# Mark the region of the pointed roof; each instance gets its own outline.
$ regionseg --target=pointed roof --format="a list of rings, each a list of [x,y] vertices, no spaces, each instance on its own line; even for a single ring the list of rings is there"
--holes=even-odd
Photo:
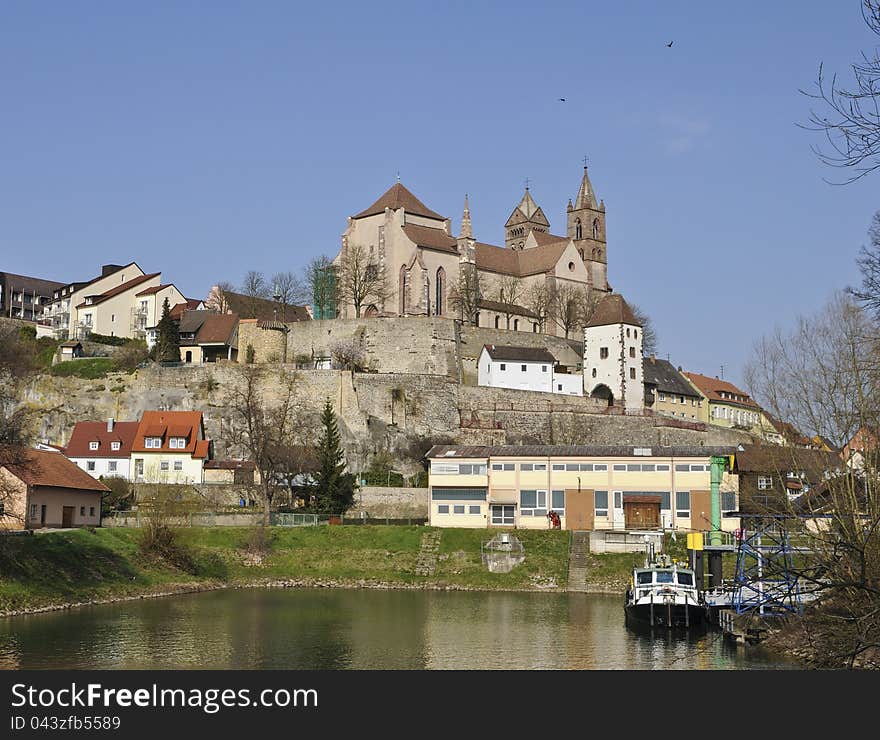
[[[505,224],[505,228],[525,222],[529,222],[536,223],[549,228],[550,224],[541,208],[533,199],[527,187],[524,194],[518,205],[516,206]]]
[[[589,178],[587,166],[584,166],[584,170],[582,179],[576,199],[574,208],[578,210],[586,208],[597,210],[598,205],[592,185]]]
[[[443,216],[431,210],[401,183],[397,182],[369,207],[357,214],[352,218],[360,218],[383,213],[387,207],[396,210],[402,208],[408,213],[415,215],[442,220],[446,220]]]
[[[620,294],[607,294],[598,303],[586,327],[603,326],[617,324],[627,324],[641,327],[642,325],[635,317],[629,306]]]
[[[460,238],[473,238],[472,226],[468,199],[468,195],[465,194],[464,206],[462,220]]]

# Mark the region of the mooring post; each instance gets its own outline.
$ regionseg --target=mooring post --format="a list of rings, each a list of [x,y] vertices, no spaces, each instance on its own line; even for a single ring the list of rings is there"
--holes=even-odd
[[[709,569],[710,585],[713,589],[717,589],[721,587],[722,577],[722,551],[711,551],[709,554]]]

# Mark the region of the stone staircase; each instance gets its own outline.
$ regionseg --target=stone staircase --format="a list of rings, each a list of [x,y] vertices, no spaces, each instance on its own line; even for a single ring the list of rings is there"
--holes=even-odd
[[[585,592],[587,584],[587,555],[589,551],[589,532],[575,530],[572,534],[569,564],[569,572],[567,590],[571,592]]]
[[[441,530],[433,530],[422,535],[416,569],[416,574],[423,576],[430,576],[434,574],[436,569],[441,535]]]

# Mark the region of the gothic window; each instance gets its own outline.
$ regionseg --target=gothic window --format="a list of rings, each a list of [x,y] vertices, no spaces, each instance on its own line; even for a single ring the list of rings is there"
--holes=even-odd
[[[496,328],[496,329],[500,328],[500,317],[496,315],[494,323],[494,328]]]
[[[582,240],[582,224],[580,219],[576,219],[575,226],[575,239]]]
[[[403,316],[406,312],[406,301],[407,279],[406,273],[407,273],[406,267],[405,265],[400,268],[399,279],[399,314]]]
[[[444,307],[445,297],[445,271],[443,267],[439,267],[436,273],[435,288],[435,314],[439,316],[444,314],[445,306]]]
[[[533,323],[533,331],[534,333],[538,333],[539,327],[537,323]]]
[[[376,281],[378,274],[378,268],[375,263],[371,263],[366,266],[364,276],[366,281]]]
[[[514,319],[514,331],[518,331],[518,327],[519,321],[518,319]]]
[[[593,220],[592,227],[592,232],[594,240],[599,238],[599,222],[598,218]]]

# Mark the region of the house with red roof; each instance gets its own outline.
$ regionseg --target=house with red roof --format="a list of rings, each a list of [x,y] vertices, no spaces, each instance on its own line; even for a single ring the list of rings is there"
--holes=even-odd
[[[213,445],[205,436],[203,414],[197,411],[144,411],[136,431],[131,453],[131,472],[133,481],[150,483],[200,484],[204,482],[204,464],[213,458]]]
[[[84,421],[76,423],[69,442],[64,450],[67,457],[90,475],[96,478],[104,476],[119,476],[130,479],[130,462],[135,436],[139,425],[138,421],[120,422],[110,417],[106,422],[94,421]]]
[[[100,481],[95,479],[59,452],[24,448],[6,449],[3,458],[5,463],[0,469],[0,478],[5,495],[0,500],[0,529],[24,529],[99,526],[101,522],[101,497],[111,490]]]

